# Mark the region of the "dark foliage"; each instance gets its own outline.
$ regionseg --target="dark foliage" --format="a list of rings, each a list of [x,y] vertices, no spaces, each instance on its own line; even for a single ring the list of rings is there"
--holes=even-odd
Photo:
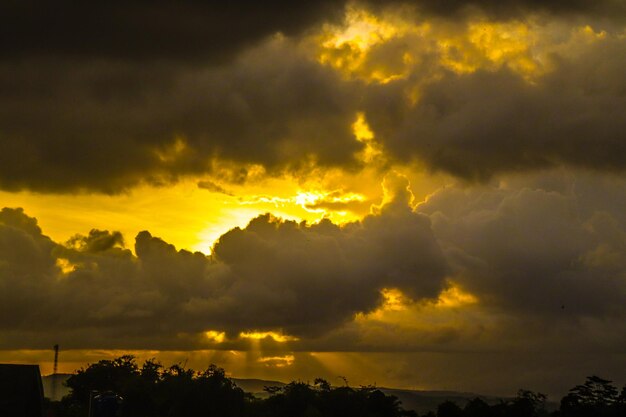
[[[314,386],[301,382],[293,382],[277,390],[270,390],[271,396],[266,400],[258,403],[254,416],[289,417],[341,417],[345,416],[380,417],[388,417],[415,416],[416,414],[402,410],[400,403],[396,397],[387,395],[374,387],[363,387],[356,389],[347,386],[333,388],[326,380],[316,379]]]
[[[47,415],[57,417],[83,417],[89,415],[89,405],[94,399],[100,393],[114,393],[124,398],[116,417],[353,417],[418,417],[417,413],[403,409],[398,399],[370,386],[354,388],[348,386],[332,387],[326,380],[316,379],[313,385],[303,382],[293,382],[281,387],[265,387],[269,397],[260,399],[246,393],[227,377],[224,370],[214,365],[200,373],[177,364],[166,369],[155,360],[148,360],[140,368],[133,356],[123,356],[112,361],[104,360],[76,372],[66,383],[72,392],[60,402],[46,402]],[[574,387],[561,401],[560,410],[549,413],[545,410],[546,395],[520,389],[516,398],[490,406],[482,398],[475,398],[462,407],[449,401],[440,404],[436,413],[431,412],[421,417],[626,417],[626,386],[620,391],[609,381],[592,375],[584,384]]]
[[[561,416],[566,417],[585,417],[589,416],[600,417],[622,417],[626,416],[625,407],[626,400],[625,387],[620,394],[615,386],[609,381],[596,376],[587,377],[586,382],[571,389],[569,393],[561,400]]]

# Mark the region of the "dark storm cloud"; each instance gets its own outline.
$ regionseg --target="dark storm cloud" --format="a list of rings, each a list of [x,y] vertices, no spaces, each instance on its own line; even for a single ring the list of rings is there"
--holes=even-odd
[[[302,170],[311,165],[357,168],[355,156],[364,145],[354,140],[351,129],[356,113],[364,108],[381,144],[399,159],[421,158],[434,170],[444,170],[466,178],[485,178],[497,172],[565,164],[603,169],[623,169],[624,148],[618,133],[624,130],[623,39],[612,39],[576,58],[555,58],[557,70],[532,85],[505,70],[461,76],[449,74],[426,88],[416,106],[406,106],[402,81],[382,86],[362,104],[363,85],[319,64],[299,41],[298,35],[344,14],[344,2],[270,2],[230,5],[202,2],[152,2],[98,3],[11,1],[0,6],[0,162],[0,189],[64,192],[87,191],[119,192],[143,181],[159,184],[175,181],[183,175],[212,173],[215,160],[236,165],[259,164],[271,174]],[[624,2],[528,2],[436,2],[451,14],[465,4],[514,10],[538,9],[592,11]],[[423,75],[416,67],[407,83]],[[295,35],[286,38],[275,35],[279,32]],[[383,47],[380,54],[370,60],[384,59]],[[429,8],[436,3],[415,2]],[[418,62],[434,59],[426,56]]]
[[[547,12],[552,14],[561,15],[589,14],[619,18],[623,16],[618,14],[626,12],[626,3],[621,0],[603,0],[597,1],[575,0],[560,0],[556,1],[536,0],[420,0],[406,1],[398,0],[386,2],[393,4],[412,4],[423,10],[435,13],[442,16],[453,16],[459,12],[480,10],[494,17],[503,18],[517,17],[530,12]],[[373,6],[378,3],[372,2]]]
[[[416,157],[434,171],[444,171],[469,180],[484,180],[502,172],[523,171],[564,165],[606,171],[623,171],[626,166],[626,143],[623,133],[626,129],[626,82],[623,73],[626,63],[624,40],[617,36],[608,38],[592,46],[582,44],[575,55],[553,54],[550,59],[554,61],[555,69],[532,83],[505,67],[495,71],[479,70],[465,75],[445,71],[440,79],[424,87],[416,104],[410,104],[402,92],[412,84],[410,79],[371,88],[367,117],[378,138],[392,155],[404,162]]]
[[[355,85],[343,82],[335,72],[318,64],[299,50],[291,41],[279,37],[241,55],[230,65],[223,67],[194,67],[166,64],[154,66],[144,63],[96,61],[36,60],[0,64],[0,187],[7,189],[29,188],[46,191],[70,191],[81,189],[115,192],[144,180],[156,182],[173,180],[183,174],[211,172],[214,157],[226,162],[261,164],[270,172],[301,168],[313,161],[322,166],[354,164],[353,154],[362,146],[353,138],[350,126],[354,119]]]
[[[233,287],[229,294],[233,299],[248,299],[257,301],[243,304],[236,312],[242,322],[259,320],[255,327],[280,326],[296,334],[313,333],[340,325],[357,312],[370,311],[380,300],[379,290],[388,286],[400,288],[415,299],[436,297],[442,287],[446,267],[431,234],[428,220],[411,212],[405,204],[402,210],[388,205],[379,216],[366,217],[363,221],[341,229],[327,221],[305,229],[291,222],[273,226],[266,218],[255,219],[245,230],[235,229],[220,238],[214,249],[215,257],[231,267],[231,271],[240,278],[239,284]],[[207,308],[207,314],[215,308],[211,300],[198,300],[198,308]]]
[[[414,211],[406,204],[412,199],[403,181],[385,181],[394,198],[362,221],[339,227],[326,220],[314,226],[278,220],[269,215],[256,217],[244,228],[236,228],[223,235],[215,245],[211,257],[178,249],[145,231],[135,238],[135,254],[124,248],[120,234],[93,229],[87,236],[76,236],[63,246],[44,236],[35,221],[20,210],[4,209],[0,214],[0,322],[3,348],[45,347],[61,338],[80,348],[155,348],[159,349],[246,348],[246,341],[236,339],[240,331],[281,331],[302,338],[293,348],[321,350],[473,351],[535,349],[563,349],[567,351],[612,351],[623,342],[626,290],[626,221],[621,203],[626,200],[625,180],[597,175],[552,175],[512,180],[509,184],[471,189],[447,187],[434,194]],[[371,312],[382,304],[382,288],[398,288],[415,302],[416,316],[405,315],[401,321],[354,320],[355,314]],[[440,310],[432,303],[451,282],[475,296],[478,303]],[[202,334],[206,330],[225,331],[230,341],[220,345]],[[270,350],[278,348],[267,340],[261,344]]]
[[[0,138],[0,187],[9,190],[24,189],[61,192],[83,190],[116,193],[141,181],[163,183],[176,180],[180,175],[211,172],[211,161],[216,157],[241,163],[260,163],[270,170],[280,170],[316,160],[322,165],[350,163],[352,152],[358,149],[350,136],[352,106],[348,116],[346,103],[352,99],[334,73],[324,70],[285,41],[282,47],[267,39],[276,34],[297,35],[314,24],[342,17],[343,1],[187,2],[133,0],[128,2],[89,2],[7,1],[0,6]],[[176,154],[176,137],[182,137],[187,145],[185,152]],[[254,51],[241,58],[242,51],[259,47]]]
[[[447,187],[438,191],[417,207],[417,212],[428,215],[432,222],[433,231],[450,267],[449,280],[460,289],[473,295],[475,300],[439,306],[427,302],[408,305],[401,309],[355,321],[333,331],[326,337],[310,341],[306,348],[313,350],[342,350],[354,345],[357,351],[445,352],[452,357],[461,352],[500,352],[510,358],[521,352],[585,352],[594,356],[622,354],[626,338],[626,221],[623,208],[626,197],[625,178],[562,171],[517,176],[502,184],[469,188]]]
[[[197,186],[199,187],[197,188],[205,189],[211,192],[223,194],[230,196],[234,196],[234,194],[227,190],[225,188],[218,184],[214,182],[207,180],[203,180],[198,182]]]
[[[483,187],[471,190],[449,188],[435,194],[419,207],[418,212],[427,213],[433,222],[433,229],[446,254],[451,266],[455,271],[452,278],[488,305],[523,316],[535,316],[539,321],[556,319],[577,320],[583,317],[607,318],[623,318],[626,313],[626,225],[620,204],[626,197],[623,178],[616,187],[603,184],[602,178],[586,175],[571,179],[560,179],[560,183],[571,185],[566,188],[556,187],[552,189],[528,182],[522,187]],[[603,198],[593,202],[585,188],[573,186],[579,182],[592,183]]]
[[[339,16],[342,9],[343,1],[324,0],[294,2],[279,0],[267,0],[260,2],[171,1],[163,0],[151,1],[135,0],[120,2],[97,1],[88,3],[65,0],[56,1],[38,0],[15,1],[9,0],[0,5],[0,57],[7,59],[23,58],[37,55],[85,59],[104,58],[115,60],[183,60],[215,62],[229,58],[244,47],[257,42],[267,36],[277,32],[296,34],[320,20],[331,20]]]
[[[388,205],[378,214],[341,228],[326,220],[314,226],[278,220],[266,215],[253,219],[246,228],[230,230],[215,244],[213,257],[177,249],[147,232],[140,232],[135,241],[136,256],[122,247],[119,234],[94,230],[87,236],[74,238],[65,246],[53,242],[42,234],[35,221],[20,210],[4,209],[0,217],[0,266],[2,347],[45,346],[61,334],[76,347],[192,348],[207,347],[211,340],[202,338],[202,332],[209,330],[225,331],[234,338],[242,331],[281,330],[300,337],[323,334],[352,319],[354,314],[372,310],[382,302],[379,290],[389,286],[398,287],[417,300],[437,297],[444,283],[446,266],[425,216],[412,212],[408,206]]]
[[[0,10],[0,58],[7,59],[41,56],[119,59],[124,60],[161,60],[217,61],[226,60],[242,49],[273,33],[297,34],[317,23],[336,20],[341,17],[346,0],[322,0],[293,2],[281,0],[267,0],[259,2],[168,1],[164,0],[150,1],[134,0],[122,2],[91,2],[32,0],[20,1],[10,0],[2,3]],[[409,0],[370,2],[375,7],[402,4],[410,4],[443,15],[450,15],[470,7],[477,8],[498,16],[512,16],[531,11],[548,11],[556,13],[591,13],[618,16],[625,11],[625,2],[618,0],[591,1],[579,0],[546,1],[538,0]]]

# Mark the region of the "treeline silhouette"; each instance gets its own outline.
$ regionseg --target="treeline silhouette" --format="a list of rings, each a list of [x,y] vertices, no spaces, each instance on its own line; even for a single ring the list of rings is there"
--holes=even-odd
[[[561,401],[559,410],[546,411],[546,395],[520,389],[516,398],[489,405],[478,397],[463,406],[448,401],[440,404],[436,410],[420,416],[413,410],[404,410],[398,398],[370,386],[355,388],[347,386],[333,387],[326,380],[316,379],[313,384],[295,381],[280,387],[266,387],[267,397],[259,398],[245,392],[227,377],[224,370],[214,365],[209,366],[207,370],[199,372],[176,365],[166,368],[153,359],[146,361],[140,368],[133,356],[125,355],[113,360],[103,360],[78,371],[65,382],[71,392],[60,401],[46,403],[48,416],[55,417],[183,417],[477,417],[626,417],[626,386],[620,392],[611,382],[595,376],[587,378],[586,382],[573,388]],[[107,409],[94,407],[94,399],[98,394],[108,399]],[[118,403],[114,399],[122,397]]]

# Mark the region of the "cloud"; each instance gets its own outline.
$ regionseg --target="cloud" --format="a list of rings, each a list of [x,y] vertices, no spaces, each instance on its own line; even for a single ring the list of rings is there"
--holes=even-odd
[[[214,248],[216,258],[228,265],[240,281],[229,290],[230,298],[251,300],[235,312],[239,321],[251,320],[257,322],[253,327],[276,326],[295,334],[316,334],[325,328],[338,326],[360,311],[368,311],[380,303],[380,289],[390,286],[401,288],[416,299],[436,297],[441,287],[445,272],[445,265],[431,234],[427,220],[408,211],[404,213],[388,213],[366,218],[362,223],[348,225],[341,229],[326,221],[306,229],[294,223],[273,224],[269,218],[257,218],[244,230],[234,230],[222,236]],[[205,300],[199,307],[214,309],[212,300]]]
[[[261,3],[243,2],[204,2],[194,0],[179,2],[131,0],[123,3],[93,2],[88,6],[65,0],[57,1],[53,4],[45,1],[30,0],[19,2],[5,2],[0,9],[0,24],[5,34],[0,42],[0,60],[22,59],[37,56],[62,57],[69,60],[150,61],[224,62],[246,48],[277,32],[296,35],[319,23],[339,20],[347,2],[342,0],[302,1],[296,4],[279,0],[265,1]],[[492,0],[408,0],[398,1],[371,2],[372,6],[381,7],[401,4],[413,6],[445,16],[452,16],[468,7],[478,9],[498,17],[513,17],[536,11],[547,11],[557,14],[590,14],[610,17],[623,16],[624,3],[618,0],[590,1]]]
[[[625,82],[621,75],[626,64],[623,35],[595,32],[588,28],[581,31],[581,37],[572,37],[576,44],[560,50],[533,50],[521,45],[504,45],[502,49],[517,47],[521,51],[499,63],[481,63],[464,58],[456,62],[460,69],[440,67],[443,57],[436,61],[435,69],[427,62],[413,70],[413,75],[384,85],[371,85],[368,95],[366,117],[377,138],[395,159],[405,162],[417,159],[433,171],[442,171],[472,181],[481,181],[506,173],[564,166],[605,171],[622,172],[626,166],[626,143],[622,139],[626,117]],[[535,72],[553,66],[542,76],[531,76],[515,66],[527,63]],[[544,63],[529,61],[532,55],[546,53]],[[473,53],[469,48],[458,51],[460,55]],[[407,91],[417,91],[412,102]]]
[[[531,175],[525,174],[507,178],[505,182],[477,187],[448,186],[438,191],[416,206],[416,212],[429,216],[436,239],[443,251],[449,269],[445,288],[436,299],[411,301],[396,290],[383,292],[385,301],[375,310],[358,314],[354,320],[321,337],[308,340],[306,345],[311,351],[351,349],[362,352],[444,352],[452,358],[461,352],[485,355],[496,352],[512,358],[521,352],[541,352],[546,355],[557,354],[603,356],[619,355],[626,340],[626,218],[621,207],[626,194],[626,182],[622,177],[554,171]]]
[[[234,196],[234,194],[212,181],[208,180],[203,180],[198,182],[198,187],[202,189],[205,189],[211,192],[223,194],[230,196]]]
[[[317,162],[322,166],[349,164],[360,147],[353,139],[350,128],[354,115],[351,102],[355,97],[333,72],[320,67],[284,36],[297,36],[318,23],[333,20],[343,14],[343,1],[304,1],[296,5],[281,1],[225,3],[148,1],[134,0],[120,4],[97,2],[88,7],[65,0],[51,4],[37,0],[0,5],[0,22],[5,34],[0,42],[0,107],[3,115],[0,119],[0,187],[9,190],[27,189],[50,192],[98,191],[114,194],[142,182],[163,184],[178,180],[181,175],[211,173],[217,157],[221,163],[235,162],[237,170],[249,164],[261,164],[272,173]]]
[[[626,198],[624,179],[599,175],[556,172],[510,177],[500,184],[469,188],[445,187],[412,210],[413,197],[402,176],[390,175],[385,182],[385,203],[361,221],[339,227],[327,220],[312,225],[281,220],[267,214],[255,218],[244,228],[235,228],[219,237],[210,256],[181,250],[145,231],[136,235],[134,253],[124,247],[120,233],[94,230],[86,236],[77,235],[63,245],[44,236],[36,221],[18,209],[4,209],[0,216],[0,281],[4,348],[44,347],[60,337],[75,348],[174,349],[247,349],[251,340],[239,337],[241,332],[269,332],[277,337],[257,342],[268,351],[280,349],[282,334],[294,349],[385,351],[515,350],[523,346],[530,349],[611,350],[619,344],[626,296],[626,219],[619,203]],[[400,298],[387,290],[399,291]]]
[[[232,64],[220,67],[122,61],[77,61],[42,58],[0,64],[0,82],[4,87],[0,96],[0,163],[0,187],[7,189],[30,189],[62,192],[82,190],[118,192],[142,181],[161,183],[175,180],[182,175],[212,173],[216,158],[224,164],[232,162],[239,166],[257,164],[274,174],[287,170],[299,170],[314,163],[320,166],[357,166],[355,154],[363,146],[354,139],[351,129],[357,92],[353,83],[345,83],[335,71],[321,66],[288,39],[276,37],[239,56]]]
[[[92,229],[87,236],[76,235],[67,242],[70,247],[76,248],[84,252],[94,253],[108,250],[117,247],[124,247],[124,240],[122,234],[118,232],[100,231],[102,230]]]
[[[318,210],[338,212],[349,211],[356,213],[367,213],[371,205],[362,194],[347,193],[343,190],[335,190],[322,195],[315,195],[311,202],[307,201],[303,204],[305,208],[311,210]]]
[[[581,210],[588,203],[585,189],[548,189],[530,185],[518,188],[488,187],[466,190],[450,188],[435,194],[419,207],[418,211],[429,215],[433,223],[433,229],[446,254],[451,266],[455,271],[451,276],[485,304],[514,315],[535,316],[542,320],[625,317],[624,300],[626,296],[626,264],[621,260],[626,259],[626,224],[616,202],[624,198],[623,185],[610,189],[615,201],[607,199],[594,202],[594,210]],[[593,176],[580,175],[582,182],[594,182],[599,189],[607,190],[600,180],[593,180]],[[571,179],[562,182],[576,184]]]
[[[39,2],[7,3],[1,16],[12,35],[0,54],[0,189],[54,192],[96,191],[115,194],[142,182],[169,184],[184,176],[216,175],[220,164],[241,173],[259,166],[265,175],[302,174],[313,168],[338,168],[353,172],[365,165],[364,156],[381,153],[390,163],[418,159],[435,171],[444,171],[468,179],[481,180],[506,172],[564,165],[604,170],[623,171],[623,94],[624,40],[620,28],[599,32],[586,37],[575,37],[577,25],[566,19],[525,19],[525,12],[517,12],[520,19],[471,17],[457,20],[386,9],[342,34],[357,39],[354,43],[324,43],[328,20],[336,24],[341,13],[354,17],[342,2],[308,2],[297,7],[274,2],[242,8],[190,2],[174,7],[161,1],[151,5],[136,1],[122,5],[99,4],[88,10],[64,1],[53,10]],[[357,141],[352,127],[358,114],[364,114],[376,140]],[[542,7],[540,2],[504,2],[503,8]],[[374,32],[363,37],[357,29],[374,25]],[[467,2],[448,2],[451,11]],[[471,2],[489,8],[497,2]],[[556,11],[566,2],[549,2]],[[575,10],[584,10],[583,2],[573,2]]]
[[[45,1],[31,0],[22,2],[5,2],[0,9],[1,24],[6,34],[0,44],[0,57],[7,59],[21,58],[38,55],[74,58],[143,61],[206,61],[213,62],[229,58],[245,47],[275,33],[297,34],[319,20],[331,19],[340,13],[343,2],[330,0],[316,1],[303,1],[296,4],[274,0],[265,1],[261,3],[241,2],[206,2],[193,0],[180,2],[132,0],[123,3],[93,2],[89,6],[66,0],[57,1],[53,4]]]
[[[88,6],[65,0],[57,1],[53,5],[46,1],[31,0],[19,2],[5,2],[0,9],[1,22],[5,35],[0,42],[0,59],[20,59],[36,56],[53,56],[76,60],[104,59],[114,61],[161,61],[218,62],[228,60],[242,50],[277,32],[295,36],[318,23],[338,20],[348,2],[341,0],[303,1],[296,4],[279,0],[265,1],[261,3],[241,2],[204,2],[195,0],[179,2],[133,0],[118,4],[103,1],[93,2]],[[409,5],[445,16],[453,16],[467,8],[478,9],[498,17],[514,17],[537,11],[547,11],[557,14],[588,14],[612,17],[623,15],[625,4],[618,0],[600,0],[592,2],[581,0],[568,1],[514,0],[407,0],[397,1],[371,2],[372,6]]]
[[[180,250],[147,232],[138,233],[135,244],[135,255],[121,246],[121,237],[118,233],[92,230],[88,236],[75,236],[66,246],[53,242],[42,234],[35,221],[18,209],[3,209],[0,238],[7,250],[2,250],[1,275],[3,316],[3,348],[43,347],[60,337],[76,347],[173,348],[202,348],[213,342],[202,337],[206,331],[225,331],[231,341],[245,331],[281,331],[299,337],[321,335],[351,320],[355,314],[375,309],[381,302],[380,289],[396,286],[416,300],[436,298],[444,283],[446,265],[425,216],[415,213],[407,206],[388,205],[362,221],[339,227],[326,220],[314,225],[279,220],[269,215],[258,216],[244,229],[236,228],[223,235],[215,245],[212,256]]]
[[[44,236],[36,221],[18,209],[4,209],[0,215],[0,346],[5,349],[44,348],[61,341],[67,348],[187,350],[201,349],[240,350],[258,349],[269,357],[285,355],[292,351],[445,352],[452,357],[493,352],[513,358],[522,351],[563,352],[574,356],[592,352],[596,355],[614,355],[625,342],[626,258],[626,220],[621,203],[626,200],[626,182],[620,177],[563,170],[510,176],[501,182],[472,187],[446,186],[417,205],[405,179],[391,173],[385,181],[385,204],[373,208],[373,213],[359,221],[340,227],[326,220],[314,225],[281,220],[267,214],[253,219],[245,228],[235,228],[219,237],[210,256],[181,250],[145,231],[136,235],[134,253],[124,247],[119,233],[93,230],[87,236],[76,236],[63,245]]]
[[[506,0],[502,1],[494,0],[421,0],[409,1],[395,0],[387,3],[396,4],[413,4],[422,10],[444,16],[454,16],[463,12],[479,10],[493,17],[502,18],[508,18],[534,12],[541,12],[559,15],[594,15],[609,16],[613,13],[623,13],[625,5],[621,1],[609,0],[603,0],[596,2],[590,2],[583,0],[575,0],[571,1],[565,0],[556,1],[528,0]]]

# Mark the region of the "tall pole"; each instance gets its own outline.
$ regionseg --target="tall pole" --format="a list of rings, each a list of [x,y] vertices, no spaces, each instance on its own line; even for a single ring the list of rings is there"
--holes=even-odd
[[[58,363],[59,345],[55,343],[54,348],[54,363],[53,368],[51,398],[53,401],[56,400],[57,377],[58,366]]]

